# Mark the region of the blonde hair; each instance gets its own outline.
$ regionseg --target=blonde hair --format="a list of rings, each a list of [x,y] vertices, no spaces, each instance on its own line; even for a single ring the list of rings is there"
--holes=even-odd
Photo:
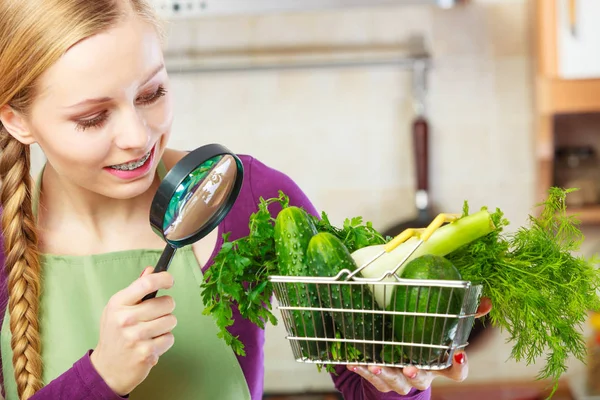
[[[113,26],[125,16],[133,12],[155,25],[160,35],[165,37],[160,24],[150,5],[144,0],[20,0],[16,1],[0,1],[0,106],[9,105],[15,110],[26,116],[36,92],[36,83],[41,74],[57,61],[69,48],[78,42]],[[10,135],[0,122],[0,201],[3,207],[1,224],[4,238],[5,268],[8,278],[8,304],[14,372],[19,398],[23,400],[28,399],[43,386],[42,375],[41,344],[38,317],[41,288],[40,279],[41,271],[38,250],[38,238],[32,208],[32,180],[30,174],[30,149]]]

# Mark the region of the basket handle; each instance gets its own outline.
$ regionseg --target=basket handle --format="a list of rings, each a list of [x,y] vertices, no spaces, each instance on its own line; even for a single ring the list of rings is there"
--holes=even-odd
[[[418,237],[419,240],[409,254],[391,271],[386,272],[381,278],[382,279],[387,275],[394,276],[398,279],[400,279],[396,274],[399,268],[401,268],[420,246],[423,243],[431,237],[431,235],[445,223],[449,223],[461,218],[461,214],[453,214],[443,213],[436,216],[436,218],[425,228],[410,228],[403,231],[384,246],[383,250],[367,262],[349,274],[345,279],[347,281],[351,279],[372,263],[383,255],[392,251],[412,237]]]
[[[432,222],[426,228],[414,229],[407,229],[398,235],[385,245],[384,251],[389,253],[406,241],[412,237],[418,235],[422,242],[428,240],[431,235],[445,223],[450,223],[460,218],[461,214],[449,214],[443,213],[436,216]]]

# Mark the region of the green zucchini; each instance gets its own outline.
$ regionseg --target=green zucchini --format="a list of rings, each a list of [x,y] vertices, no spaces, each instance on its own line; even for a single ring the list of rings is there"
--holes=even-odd
[[[289,206],[280,211],[275,221],[274,232],[275,245],[279,274],[283,276],[308,276],[308,271],[305,261],[305,254],[310,240],[318,231],[309,215],[301,207]],[[290,313],[295,330],[294,335],[298,337],[304,337],[308,338],[323,337],[324,333],[322,316],[320,312],[293,310]],[[309,307],[314,307],[318,305],[318,297],[314,288],[309,288],[301,284],[286,284],[288,298],[290,306]],[[312,340],[299,341],[303,357],[318,359],[324,352],[325,346],[320,342]]]
[[[357,267],[350,253],[341,240],[329,232],[320,232],[312,237],[309,243],[306,254],[306,261],[311,275],[329,277],[333,277],[343,269],[354,271]],[[382,315],[378,314],[361,312],[338,312],[332,311],[331,313],[337,332],[332,336],[341,336],[346,339],[373,341],[383,341],[384,322]],[[335,309],[378,310],[371,291],[363,284],[355,284],[349,283],[320,284],[319,294],[323,307]],[[353,361],[373,361],[380,358],[381,346],[377,344],[354,343],[337,347],[338,360],[349,359]],[[355,360],[361,354],[366,358],[359,360]]]

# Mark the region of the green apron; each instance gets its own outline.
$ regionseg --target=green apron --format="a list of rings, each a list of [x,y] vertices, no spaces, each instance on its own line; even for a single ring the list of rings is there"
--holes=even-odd
[[[40,328],[42,341],[43,381],[46,385],[68,369],[90,349],[94,348],[98,342],[99,324],[102,312],[110,297],[137,279],[145,267],[155,265],[163,250],[140,249],[85,256],[41,255],[43,288],[40,306]],[[175,285],[164,293],[173,297],[176,303],[175,315],[179,322],[172,332],[175,338],[174,346],[160,357],[158,364],[152,369],[149,375],[130,395],[130,399],[175,399],[182,400],[191,399],[250,400],[249,389],[238,361],[230,347],[217,337],[218,330],[211,316],[202,316],[203,306],[200,287],[203,277],[200,267],[190,245],[177,251],[169,269],[174,278]],[[12,364],[11,336],[7,309],[0,333],[0,339],[6,400],[18,400]],[[34,213],[36,213],[43,170],[39,177],[34,194]],[[160,180],[167,173],[161,161],[157,170]]]

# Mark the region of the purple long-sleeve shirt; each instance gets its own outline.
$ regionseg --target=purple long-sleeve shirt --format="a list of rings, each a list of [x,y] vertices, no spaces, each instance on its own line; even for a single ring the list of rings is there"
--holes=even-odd
[[[290,203],[303,208],[314,215],[318,215],[317,211],[307,197],[295,183],[286,175],[265,165],[252,157],[241,155],[241,159],[245,169],[244,182],[239,196],[234,206],[219,227],[219,239],[208,263],[203,267],[203,271],[210,267],[214,257],[222,245],[222,233],[231,232],[230,240],[245,236],[249,233],[248,222],[250,214],[257,211],[259,198],[277,197],[279,189],[283,191],[290,197]],[[88,399],[101,400],[124,399],[114,393],[97,372],[90,361],[91,349],[68,370],[47,385],[31,398],[35,400]],[[265,338],[265,331],[241,317],[238,311],[234,309],[234,324],[228,328],[233,335],[238,337],[245,344],[246,356],[237,356],[253,400],[261,400],[263,395],[264,369],[264,354],[263,349]],[[413,390],[407,395],[380,392],[364,379],[344,366],[339,366],[331,376],[336,389],[341,392],[344,398],[350,400],[430,400],[430,389],[423,391]],[[8,296],[6,285],[7,274],[3,270],[0,274],[0,327],[4,317]],[[4,260],[3,252],[0,252],[0,266]]]

